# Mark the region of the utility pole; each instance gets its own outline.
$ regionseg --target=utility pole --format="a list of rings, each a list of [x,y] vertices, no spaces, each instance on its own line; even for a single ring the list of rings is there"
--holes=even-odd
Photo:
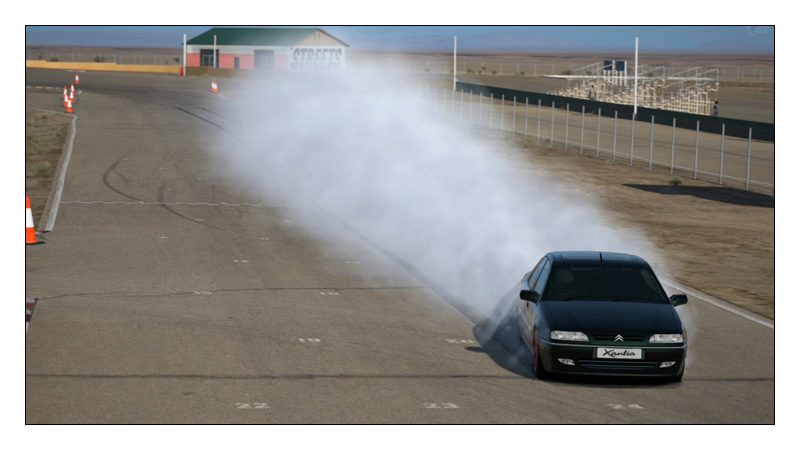
[[[212,53],[213,61],[212,67],[217,69],[217,37],[215,34],[213,37],[213,49]]]
[[[453,61],[453,91],[457,90],[456,89],[456,82],[457,60],[457,36],[454,36],[454,40]]]
[[[635,53],[634,76],[634,121],[637,114],[638,106],[638,60],[639,38],[635,36]]]
[[[183,69],[182,73],[184,78],[188,75],[186,74],[187,66],[187,36],[185,32],[183,35],[183,54],[182,63]]]

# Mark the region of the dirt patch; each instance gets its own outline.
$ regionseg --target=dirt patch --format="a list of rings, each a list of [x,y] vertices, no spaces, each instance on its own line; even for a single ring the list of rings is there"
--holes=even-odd
[[[63,147],[68,134],[68,129],[72,118],[62,114],[27,110],[25,126],[25,184],[26,194],[30,196],[34,223],[38,226],[41,220],[41,215],[46,204],[62,153]]]
[[[523,152],[523,158],[540,167],[544,167],[554,175],[604,202],[604,208],[620,225],[636,227],[644,231],[670,261],[673,276],[677,281],[774,320],[774,197],[724,187],[700,181],[683,178],[680,186],[669,186],[670,175],[668,170],[649,171],[646,167],[633,167],[564,150],[529,145]]]

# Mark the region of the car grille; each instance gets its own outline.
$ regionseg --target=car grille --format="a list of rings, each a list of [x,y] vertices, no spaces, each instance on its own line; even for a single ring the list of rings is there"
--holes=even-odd
[[[659,362],[639,361],[612,361],[590,360],[579,360],[578,363],[584,368],[596,370],[648,370],[655,369]]]
[[[592,334],[592,338],[596,341],[611,342],[615,342],[616,336],[619,334]],[[633,342],[642,342],[646,340],[649,336],[641,335],[622,335],[624,343]]]

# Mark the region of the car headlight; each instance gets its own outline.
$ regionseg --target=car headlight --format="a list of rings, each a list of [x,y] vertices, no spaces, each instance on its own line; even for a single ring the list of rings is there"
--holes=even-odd
[[[551,339],[555,340],[576,341],[587,341],[589,340],[586,334],[582,332],[566,331],[551,331]]]
[[[654,343],[658,344],[665,343],[684,343],[684,338],[682,334],[656,334],[651,336],[649,343]]]

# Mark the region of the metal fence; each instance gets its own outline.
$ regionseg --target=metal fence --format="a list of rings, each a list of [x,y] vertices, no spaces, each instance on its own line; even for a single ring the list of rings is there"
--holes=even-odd
[[[573,110],[568,103],[564,109],[557,107],[555,102],[530,104],[513,98],[499,97],[466,91],[454,91],[448,88],[434,87],[428,94],[437,100],[443,109],[451,114],[458,122],[467,126],[481,128],[502,137],[519,138],[538,145],[573,151],[627,165],[666,171],[672,174],[739,188],[774,194],[774,179],[775,163],[774,142],[754,140],[751,132],[748,138],[726,137],[724,125],[720,133],[703,132],[700,119],[694,131],[676,127],[674,120],[672,126],[657,124],[654,119],[649,123],[631,120],[614,111],[612,116],[607,112],[587,113],[585,106]]]
[[[41,51],[28,49],[26,52],[26,60],[40,60],[58,62],[99,62],[123,64],[181,65],[181,60],[180,49],[176,52],[145,52],[104,50],[80,52],[82,51]]]
[[[550,74],[558,75],[577,74],[587,63],[545,62],[532,62],[528,61],[516,62],[502,62],[487,60],[466,56],[460,56],[457,65],[459,75],[484,75],[535,77]],[[380,65],[380,69],[397,72],[416,73],[447,74],[453,74],[453,66],[452,57],[399,57],[386,60]],[[703,67],[707,69],[717,69],[719,73],[719,80],[725,82],[774,83],[774,66],[766,64],[749,65],[736,65]],[[665,75],[678,74],[696,66],[665,66]],[[353,58],[354,66],[358,66],[359,59]]]

